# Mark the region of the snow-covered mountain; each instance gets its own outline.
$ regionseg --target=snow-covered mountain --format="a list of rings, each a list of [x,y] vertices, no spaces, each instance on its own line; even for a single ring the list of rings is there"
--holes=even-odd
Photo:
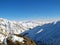
[[[35,23],[34,24],[31,22],[25,22],[27,23],[23,22],[11,21],[6,19],[0,18],[0,43],[2,43],[4,39],[5,38],[6,38],[11,35],[14,34],[20,34],[25,31],[26,31],[30,28],[32,28],[38,25]]]
[[[12,41],[17,40],[14,38],[19,38],[15,36],[12,34],[20,34],[25,35],[36,42],[38,44],[36,45],[40,45],[43,41],[45,43],[43,44],[48,43],[49,43],[50,40],[54,41],[58,43],[55,44],[60,43],[55,40],[58,40],[60,41],[60,36],[59,38],[60,32],[60,21],[58,20],[54,20],[40,21],[24,21],[26,22],[22,21],[13,21],[1,18],[0,19],[0,42],[1,44],[4,40],[6,38],[12,35],[13,35],[13,37],[12,39],[15,39]],[[22,38],[21,38],[22,40],[24,39]],[[19,40],[21,39],[17,39]],[[57,39],[57,38],[58,38],[59,39]],[[50,41],[50,43],[51,43],[51,42]],[[60,44],[58,44],[58,45],[59,45]],[[53,39],[54,39],[54,40],[53,40]]]
[[[21,34],[21,33],[26,31],[29,30],[30,27],[31,29],[37,26],[39,24],[34,22],[28,21],[24,22],[20,21],[11,21],[6,19],[0,18],[0,43],[2,43],[4,39],[8,37],[13,34]]]
[[[31,21],[25,21],[27,22],[18,21],[20,22],[16,21],[11,21],[6,19],[0,18],[0,32],[5,33],[5,35],[12,33],[15,34],[19,34],[25,31],[30,29],[31,27],[31,29],[39,25],[44,25],[42,24],[50,23],[52,21],[48,22],[49,21],[43,22]]]

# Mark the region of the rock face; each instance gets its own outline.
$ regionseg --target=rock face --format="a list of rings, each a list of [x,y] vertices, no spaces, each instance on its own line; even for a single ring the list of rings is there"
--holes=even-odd
[[[25,36],[17,35],[16,34],[13,36],[20,37],[16,39],[21,39],[19,41],[17,40],[13,42],[13,39],[12,41],[11,37],[7,38],[7,45],[36,45],[36,43],[32,40]],[[13,38],[14,37],[12,37],[12,38]]]

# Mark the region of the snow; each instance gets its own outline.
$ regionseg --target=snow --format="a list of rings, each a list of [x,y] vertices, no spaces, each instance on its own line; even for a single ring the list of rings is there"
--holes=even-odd
[[[23,43],[25,42],[23,42],[24,38],[15,36],[16,35],[12,35],[12,40],[13,42],[18,41]]]
[[[5,37],[4,35],[0,34],[0,43],[2,43]]]
[[[42,32],[44,30],[42,29],[40,30],[35,34]]]

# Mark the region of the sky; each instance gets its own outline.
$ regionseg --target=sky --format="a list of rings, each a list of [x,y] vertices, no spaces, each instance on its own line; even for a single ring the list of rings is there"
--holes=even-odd
[[[12,20],[37,20],[44,19],[42,20],[47,19],[60,19],[60,1],[58,0],[0,0],[0,18],[4,18]]]

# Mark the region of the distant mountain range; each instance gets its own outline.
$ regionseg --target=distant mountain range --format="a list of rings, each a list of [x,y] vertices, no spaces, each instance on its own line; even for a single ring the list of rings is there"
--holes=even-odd
[[[60,20],[53,20],[39,21],[24,21],[26,22],[22,21],[11,21],[6,19],[0,18],[0,43],[4,42],[4,39],[12,35],[17,34],[22,34],[20,35],[26,36],[32,40],[36,42],[37,45],[60,45]],[[13,41],[14,41],[14,40],[13,39]]]

